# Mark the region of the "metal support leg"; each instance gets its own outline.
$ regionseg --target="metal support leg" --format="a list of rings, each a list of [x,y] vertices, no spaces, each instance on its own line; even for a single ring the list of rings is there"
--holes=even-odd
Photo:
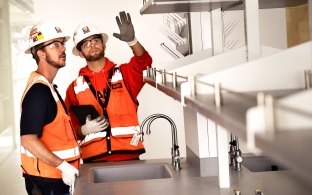
[[[229,188],[230,186],[229,168],[228,149],[228,141],[227,130],[220,126],[217,126],[217,146],[218,158],[219,178],[219,187],[222,188]]]
[[[216,9],[211,11],[211,20],[212,42],[212,49],[213,55],[217,55],[223,53],[223,22],[222,13],[221,9]]]
[[[258,0],[253,0],[251,1],[245,1],[245,29],[247,48],[247,61],[251,61],[257,59],[261,57],[261,50],[260,37],[259,16],[259,4]]]

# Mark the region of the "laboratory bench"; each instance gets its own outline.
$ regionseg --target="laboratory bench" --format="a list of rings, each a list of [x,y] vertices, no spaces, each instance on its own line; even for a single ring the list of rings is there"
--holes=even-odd
[[[256,134],[256,145],[265,151],[266,156],[257,156],[253,154],[243,154],[242,171],[235,170],[230,167],[229,171],[230,181],[230,187],[226,188],[220,188],[219,180],[218,176],[201,176],[201,167],[194,165],[188,157],[181,159],[181,170],[175,170],[171,165],[171,159],[154,159],[116,162],[107,162],[87,164],[82,164],[80,170],[80,176],[76,179],[75,195],[79,195],[90,194],[95,195],[99,194],[104,195],[138,195],[142,194],[155,195],[163,194],[178,195],[204,194],[219,195],[233,195],[235,190],[239,190],[242,195],[254,195],[256,190],[261,190],[263,194],[286,195],[300,194],[301,195],[310,195],[312,189],[310,175],[311,169],[309,164],[311,155],[306,155],[307,160],[302,160],[303,156],[299,156],[309,148],[306,144],[312,135],[310,131],[301,131],[307,133],[297,134],[294,132],[283,131],[283,133],[277,133],[273,139],[268,138],[266,134]],[[153,79],[145,77],[143,81],[160,91],[192,108],[198,112],[204,115],[238,135],[244,140],[246,139],[246,123],[245,114],[248,109],[257,105],[257,96],[258,92],[249,92],[236,94],[226,92],[222,94],[223,106],[217,109],[214,104],[214,94],[201,94],[181,96],[181,86],[179,82],[174,86],[171,82],[158,83]],[[272,95],[275,99],[279,99],[304,90],[305,89],[292,89],[290,90],[281,90],[267,91],[264,93]],[[260,167],[269,162],[266,158],[270,156],[272,163],[268,165],[268,170]],[[218,169],[218,166],[213,166],[214,169]],[[290,143],[296,143],[295,146]]]
[[[292,195],[296,194],[305,195],[310,195],[312,191],[312,187],[300,180],[300,177],[292,170],[265,171],[261,172],[253,172],[242,166],[242,170],[238,171],[230,169],[230,188],[219,188],[217,176],[207,177],[199,177],[197,168],[190,165],[185,158],[181,160],[181,170],[174,170],[170,164],[171,159],[150,159],[148,160],[140,160],[117,162],[107,162],[87,164],[81,164],[80,175],[76,181],[76,185],[74,195],[84,195],[88,194],[97,195],[120,195],[124,194],[131,195],[158,195],[162,194],[179,195],[189,195],[193,194],[200,195],[208,194],[213,195],[233,195],[235,190],[239,190],[242,195],[254,195],[256,190],[261,190],[266,195]],[[161,174],[156,177],[153,172],[148,171],[157,168],[156,172]],[[130,177],[119,178],[121,172]],[[141,178],[131,177],[136,175],[146,175]],[[161,165],[165,167],[166,171],[159,169]]]

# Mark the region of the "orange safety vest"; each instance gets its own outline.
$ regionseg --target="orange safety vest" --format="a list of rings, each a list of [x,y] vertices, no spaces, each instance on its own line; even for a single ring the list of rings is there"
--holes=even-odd
[[[114,154],[141,154],[145,152],[143,143],[140,141],[135,145],[130,144],[134,134],[138,134],[140,130],[137,113],[137,109],[138,105],[133,101],[124,83],[121,72],[117,69],[113,74],[111,79],[110,92],[107,108],[108,119],[110,124],[111,129],[108,131],[88,134],[81,143],[81,150],[82,158],[86,161],[90,161]],[[92,104],[102,116],[103,114],[103,109],[89,87],[83,76],[79,76],[74,82],[74,89],[79,105],[83,105]]]
[[[79,146],[75,138],[70,119],[69,115],[67,115],[62,104],[59,99],[52,85],[47,81],[45,77],[35,72],[32,72],[29,78],[22,100],[23,100],[26,94],[33,84],[38,83],[42,83],[49,86],[57,105],[57,113],[55,119],[50,123],[44,126],[42,135],[39,139],[47,148],[61,159],[65,160],[78,169],[80,161],[80,153]],[[21,145],[20,149],[21,155],[21,162],[23,169],[24,174],[28,174],[33,176],[37,176],[47,178],[61,179],[62,177],[61,171],[55,167],[48,164],[35,157],[31,152],[26,149]]]

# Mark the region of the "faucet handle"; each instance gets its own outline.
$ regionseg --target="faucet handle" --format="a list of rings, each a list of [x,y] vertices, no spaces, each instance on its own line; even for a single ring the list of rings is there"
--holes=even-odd
[[[142,131],[140,131],[138,135],[140,136],[140,141],[143,142],[144,140],[144,132]]]
[[[183,159],[179,156],[175,156],[174,161],[174,165],[173,165],[175,170],[177,170],[177,171],[181,169],[181,167],[180,160]]]

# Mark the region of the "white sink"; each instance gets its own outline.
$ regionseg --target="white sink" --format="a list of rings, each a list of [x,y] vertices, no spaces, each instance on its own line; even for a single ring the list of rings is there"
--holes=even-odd
[[[91,178],[93,178],[93,182],[96,183],[117,182],[120,181],[143,180],[150,180],[157,179],[172,178],[173,176],[172,169],[170,165],[168,164],[156,163],[154,164],[137,164],[125,165],[111,166],[107,166],[95,167],[91,168]]]

